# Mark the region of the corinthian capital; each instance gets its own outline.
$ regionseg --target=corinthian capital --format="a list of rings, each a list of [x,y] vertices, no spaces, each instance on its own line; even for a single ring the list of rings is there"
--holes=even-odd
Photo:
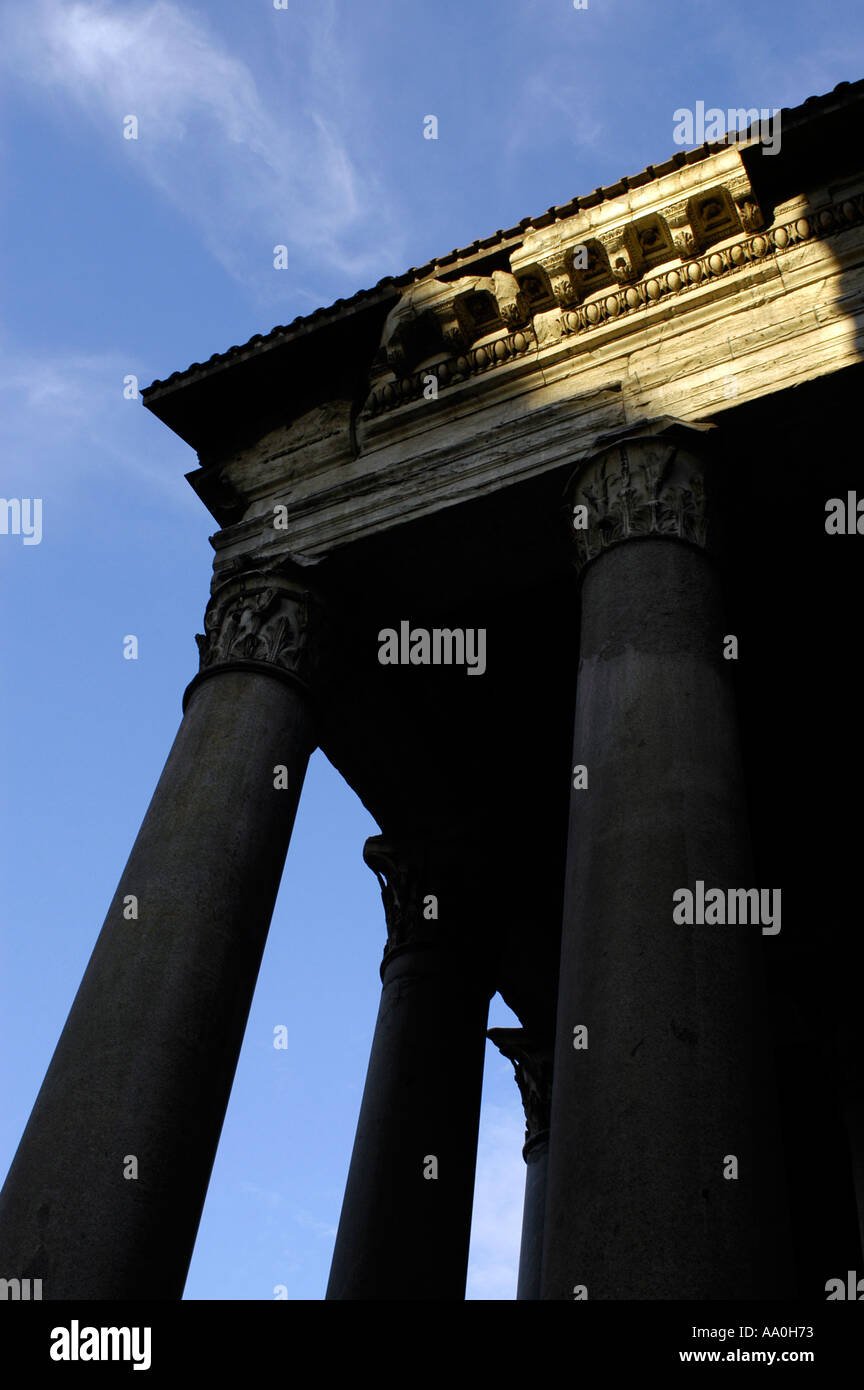
[[[271,572],[250,570],[226,581],[216,588],[206,608],[204,620],[205,634],[196,635],[200,661],[199,677],[225,667],[258,668],[282,675],[305,687],[311,685],[319,660],[313,630],[318,605],[311,593],[292,579]]]
[[[423,968],[445,968],[468,981],[487,981],[489,960],[494,957],[495,944],[485,926],[490,894],[486,887],[491,873],[490,846],[483,838],[452,827],[449,831],[424,836],[414,832],[393,840],[385,834],[369,837],[364,846],[363,857],[378,879],[385,911],[387,935],[381,974],[395,956],[420,949],[426,962]]]
[[[521,1028],[492,1028],[486,1035],[514,1065],[515,1077],[521,1096],[526,1119],[526,1144],[550,1127],[554,1046],[552,1042],[529,1035]]]
[[[437,919],[440,887],[439,876],[431,872],[428,853],[420,846],[397,846],[383,835],[367,838],[363,853],[364,861],[376,875],[381,889],[388,935],[384,955],[399,947],[441,940]]]
[[[612,546],[633,539],[652,536],[674,537],[704,548],[707,543],[707,515],[704,461],[689,446],[689,438],[710,427],[663,419],[637,427],[597,442],[602,446],[592,458],[580,466],[567,485],[567,503],[575,549],[575,566],[580,569]]]

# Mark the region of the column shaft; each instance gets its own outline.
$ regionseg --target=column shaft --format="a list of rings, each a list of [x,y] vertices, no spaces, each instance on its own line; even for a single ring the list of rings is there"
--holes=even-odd
[[[573,764],[587,766],[588,786],[572,790],[550,1146],[543,1294],[546,1299],[742,1299],[780,1296],[784,1243],[784,1181],[775,1144],[773,1087],[758,1022],[760,927],[756,925],[678,925],[673,922],[673,893],[679,888],[754,887],[730,664],[723,659],[724,628],[715,569],[703,550],[658,536],[611,547],[587,568],[584,583]],[[574,1028],[587,1027],[587,1047],[574,1048]],[[727,1155],[737,1158],[738,1179],[725,1178]]]
[[[546,1198],[548,1181],[548,1161],[549,1135],[547,1131],[534,1136],[523,1149],[526,1165],[526,1173],[522,1228],[516,1297],[518,1301],[537,1300],[541,1297],[541,1280]]]
[[[440,888],[434,876],[422,885],[424,870],[403,872],[388,853],[385,871],[392,882],[384,891],[390,937],[382,969],[383,989],[327,1291],[327,1299],[376,1300],[455,1300],[464,1299],[470,1233],[489,994],[452,919],[466,915],[465,894],[440,890],[450,929],[423,920],[421,908],[426,887]],[[377,869],[385,856],[370,856],[367,843],[367,862]]]
[[[516,1300],[536,1300],[540,1298],[548,1167],[549,1131],[552,1084],[553,1042],[551,1034],[544,1037],[519,1028],[492,1028],[486,1035],[513,1064],[526,1118],[526,1130],[523,1154],[526,1164],[526,1176]]]
[[[10,1276],[42,1278],[45,1299],[175,1299],[181,1297],[313,738],[305,694],[271,674],[238,670],[218,673],[196,687],[107,916],[0,1197],[0,1268]],[[276,764],[287,767],[287,790],[274,787]],[[137,1160],[137,1177],[126,1177],[131,1159]],[[132,895],[137,901],[137,919],[129,915]]]
[[[394,961],[386,974],[328,1286],[327,1299],[403,1300],[457,1300],[464,1299],[473,1198],[488,999],[481,989],[465,990],[450,976],[451,960],[435,952],[407,952]]]

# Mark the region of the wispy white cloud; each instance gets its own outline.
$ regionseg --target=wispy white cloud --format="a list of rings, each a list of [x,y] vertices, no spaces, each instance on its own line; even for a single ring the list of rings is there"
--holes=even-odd
[[[240,1191],[258,1199],[264,1205],[272,1210],[283,1206],[285,1201],[284,1196],[278,1192],[262,1188],[245,1180],[241,1180],[239,1184]]]
[[[311,1231],[320,1238],[330,1241],[336,1240],[337,1228],[328,1222],[322,1221],[304,1210],[297,1209],[293,1214],[293,1219],[303,1228]]]
[[[524,1122],[517,1096],[512,1108],[485,1103],[482,1112],[466,1298],[470,1300],[515,1300],[525,1179],[525,1167],[521,1152],[524,1139]]]
[[[96,354],[49,352],[37,355],[0,349],[0,456],[3,460],[4,484],[14,495],[72,495],[102,479],[130,483],[146,497],[200,516],[201,505],[182,476],[195,464],[195,454],[144,411],[140,399],[123,399],[124,379],[133,373],[129,358],[119,352]],[[141,385],[151,378],[145,373]]]
[[[507,133],[507,151],[510,158],[523,157],[527,150],[537,148],[548,136],[550,125],[566,135],[569,142],[576,150],[591,150],[610,135],[604,117],[604,104],[597,100],[597,93],[585,84],[572,80],[572,65],[564,55],[547,60],[543,66],[526,73],[513,100],[516,118],[509,123]]]
[[[329,5],[321,7],[321,23],[292,23],[289,82],[277,63],[256,63],[257,75],[210,27],[204,15],[167,0],[135,4],[113,0],[82,0],[58,6],[53,0],[32,0],[26,8],[8,7],[0,17],[0,47],[5,53],[9,79],[41,84],[63,97],[57,108],[67,111],[70,101],[86,112],[106,150],[123,159],[196,225],[206,247],[232,274],[251,284],[272,268],[273,246],[285,244],[293,256],[354,275],[382,274],[401,258],[387,231],[398,219],[388,215],[388,198],[373,164],[354,155],[348,145],[352,127],[343,120],[346,85],[321,82],[323,28],[330,67],[344,73]],[[122,122],[128,114],[139,118],[138,140],[124,140]],[[268,45],[263,15],[260,47]]]
[[[290,1219],[303,1229],[310,1231],[320,1239],[334,1240],[337,1233],[335,1226],[318,1218],[303,1208],[295,1208],[290,1214]],[[270,1189],[264,1189],[243,1179],[239,1185],[241,1191],[253,1197],[270,1210],[284,1209],[288,1204],[288,1200],[284,1193]]]

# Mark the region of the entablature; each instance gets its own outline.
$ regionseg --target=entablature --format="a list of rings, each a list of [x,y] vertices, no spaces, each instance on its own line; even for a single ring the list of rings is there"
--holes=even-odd
[[[218,539],[218,549],[234,555],[249,546],[276,554],[282,548],[300,560],[316,560],[343,544],[583,457],[600,434],[664,413],[683,419],[705,419],[742,403],[860,361],[864,324],[864,176],[853,183],[786,200],[769,226],[754,233],[743,228],[695,256],[680,257],[628,284],[616,284],[574,306],[538,312],[529,325],[510,330],[503,322],[497,336],[410,373],[389,387],[395,398],[376,407],[371,396],[356,415],[346,400],[317,408],[247,450],[220,461],[221,472],[245,501],[245,512]],[[458,278],[445,286],[453,301],[462,290]]]
[[[251,551],[313,564],[343,547],[585,458],[601,435],[657,416],[701,421],[858,363],[864,338],[864,180],[860,159],[864,82],[783,111],[783,146],[768,154],[755,140],[700,147],[451,253],[179,373],[146,389],[145,404],[197,449],[201,466],[188,478],[222,528],[214,540],[218,568]]]

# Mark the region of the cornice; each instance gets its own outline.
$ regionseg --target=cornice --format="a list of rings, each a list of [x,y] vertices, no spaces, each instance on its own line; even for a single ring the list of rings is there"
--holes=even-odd
[[[711,249],[656,266],[626,285],[614,285],[610,266],[605,274],[608,283],[578,304],[579,290],[574,273],[572,292],[562,289],[557,298],[572,298],[572,305],[551,314],[530,315],[520,329],[485,338],[475,346],[439,358],[399,378],[391,371],[388,379],[372,388],[361,418],[371,419],[421,399],[431,408],[445,404],[447,390],[472,378],[482,376],[537,353],[543,343],[559,338],[579,338],[607,325],[635,319],[706,286],[764,265],[803,244],[820,242],[864,223],[864,193],[858,193],[776,222],[772,227],[718,243]],[[761,210],[744,189],[737,205],[740,225],[746,220],[761,226]],[[573,229],[569,243],[562,242],[557,261],[562,267],[572,260],[574,249],[584,244],[578,228]],[[701,203],[724,196],[731,207],[734,197],[728,186],[712,188],[702,195]],[[638,240],[636,224],[618,224],[617,230],[622,242]],[[424,394],[430,375],[437,381],[438,400],[428,401]],[[699,239],[699,200],[687,221]],[[668,230],[671,245],[672,233],[660,210],[654,215]],[[538,249],[535,259],[542,265],[544,252]]]
[[[474,362],[474,370],[440,390],[437,400],[425,400],[408,377],[399,406],[356,421],[354,454],[338,433],[307,469],[303,454],[294,454],[291,475],[280,484],[277,470],[253,451],[229,478],[241,478],[245,514],[214,537],[218,566],[252,549],[310,564],[346,544],[590,456],[599,435],[659,415],[708,420],[737,405],[838,370],[859,360],[858,336],[864,327],[864,193],[861,180],[812,205],[804,195],[788,199],[771,228],[746,234],[606,292],[619,309],[601,303],[597,321],[588,313],[598,298],[532,320],[537,343],[506,358]],[[287,503],[288,525],[281,533],[273,530],[273,505]],[[528,326],[500,338],[528,337]]]
[[[819,158],[825,120],[859,119],[864,83],[784,117],[784,151],[774,161],[745,146],[725,144],[670,162],[520,224],[517,237],[489,237],[409,275],[382,282],[375,292],[303,321],[293,348],[286,337],[252,340],[227,370],[208,364],[196,384],[175,383],[156,412],[188,439],[198,438],[201,467],[187,476],[222,528],[212,540],[219,577],[250,552],[305,567],[350,544],[589,457],[603,433],[661,415],[700,420],[857,363],[864,326],[864,177],[859,177],[857,151],[842,140],[830,170]],[[807,132],[807,147],[785,139],[793,127]]]
[[[554,205],[539,215],[525,217],[513,227],[501,230],[395,276],[386,276],[375,286],[296,318],[288,325],[278,325],[267,334],[255,334],[247,342],[211,356],[205,363],[196,362],[162,380],[156,379],[141,393],[145,404],[161,417],[161,401],[208,377],[309,334],[358,311],[384,303],[405,287],[441,272],[449,274],[460,267],[469,272],[472,264],[500,251],[506,252],[520,244],[530,232],[553,226],[579,212],[599,207],[653,184],[671,172],[693,168],[729,149],[725,141],[676,152],[668,159],[559,205]],[[838,115],[861,102],[864,80],[853,83],[841,82],[829,93],[810,97],[795,108],[783,108],[780,114],[785,138],[825,116]],[[741,150],[746,142],[737,139],[736,145]]]

